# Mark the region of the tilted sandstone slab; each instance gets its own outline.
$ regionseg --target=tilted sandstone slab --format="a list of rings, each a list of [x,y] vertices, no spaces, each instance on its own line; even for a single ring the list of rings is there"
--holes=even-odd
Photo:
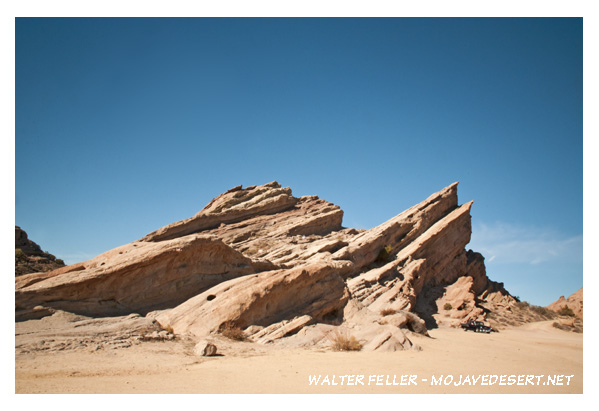
[[[269,343],[286,336],[295,333],[312,322],[313,318],[308,315],[302,315],[304,316],[294,318],[290,320],[284,320],[280,322],[272,324],[249,336],[250,340],[263,344]]]
[[[134,312],[143,313],[156,309],[174,306],[223,281],[276,267],[266,262],[255,261],[230,248],[214,236],[193,235],[158,243],[148,242],[136,242],[116,248],[86,262],[66,267],[47,273],[29,274],[16,279],[15,299],[17,311],[30,309],[36,306],[56,308],[86,315],[122,315]]]
[[[367,266],[376,260],[385,246],[392,248],[389,254],[393,254],[409,245],[419,236],[457,207],[457,183],[455,183],[432,195],[424,201],[412,207],[386,222],[376,227],[361,233],[352,238],[348,245],[333,254],[333,259],[344,260],[351,260],[357,269]]]
[[[237,327],[259,343],[286,341],[301,344],[319,341],[339,327],[364,340],[364,349],[391,350],[411,348],[410,333],[426,334],[426,324],[433,327],[440,314],[455,320],[474,317],[484,318],[483,303],[493,307],[508,306],[515,301],[500,285],[487,279],[482,255],[464,249],[470,240],[472,202],[458,205],[456,182],[369,231],[342,227],[343,211],[336,205],[314,196],[293,197],[290,189],[273,182],[260,186],[236,187],[215,198],[194,216],[159,229],[133,243],[114,249],[91,260],[47,273],[30,274],[15,280],[17,311],[31,318],[60,309],[91,315],[117,315],[170,308],[149,314],[164,327],[205,339],[230,327]],[[456,306],[452,312],[438,312],[446,302]]]
[[[281,188],[277,181],[261,186],[255,186],[244,189],[239,186],[232,189],[214,199],[193,217],[172,224],[155,231],[143,237],[141,241],[162,241],[179,237],[217,227],[221,224],[228,224],[238,222],[253,216],[274,214],[293,207],[297,202],[296,198],[292,196],[290,188]]]
[[[389,309],[402,310],[413,310],[417,297],[425,286],[432,287],[441,284],[448,284],[454,281],[460,276],[465,274],[466,258],[464,247],[470,240],[470,217],[469,213],[471,202],[455,209],[436,222],[407,245],[396,253],[394,260],[381,267],[372,269],[348,280],[348,287],[352,295],[367,306],[372,306],[373,310]]]
[[[268,260],[278,265],[292,266],[302,264],[313,256],[322,257],[322,253],[330,254],[347,245],[347,240],[352,237],[358,231],[342,228],[343,211],[338,206],[313,196],[299,197],[294,206],[277,214],[252,216],[240,222],[228,224],[222,223],[216,228],[202,231],[217,236],[233,248],[252,258],[256,258]]]
[[[264,185],[245,188],[238,186],[217,197],[193,217],[168,225],[145,236],[142,241],[162,241],[195,233],[210,234],[215,235],[236,250],[251,258],[268,260],[278,265],[292,266],[302,264],[313,257],[319,258],[321,253],[332,253],[347,245],[347,240],[353,237],[357,230],[342,228],[343,211],[338,206],[314,196],[293,197],[290,188],[282,188],[276,181]]]
[[[309,316],[316,321],[322,321],[329,317],[337,317],[347,302],[349,295],[341,275],[348,268],[348,264],[331,261],[252,275],[224,282],[190,299],[184,303],[156,317],[157,321],[164,327],[171,326],[176,333],[188,333],[201,337],[221,331],[228,325],[244,329],[252,325],[265,326],[300,316]]]

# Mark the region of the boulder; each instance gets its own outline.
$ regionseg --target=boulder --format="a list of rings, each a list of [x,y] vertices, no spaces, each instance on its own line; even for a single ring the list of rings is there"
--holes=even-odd
[[[194,347],[194,352],[196,355],[203,356],[215,356],[217,353],[217,346],[214,344],[205,340],[202,340],[197,343]]]

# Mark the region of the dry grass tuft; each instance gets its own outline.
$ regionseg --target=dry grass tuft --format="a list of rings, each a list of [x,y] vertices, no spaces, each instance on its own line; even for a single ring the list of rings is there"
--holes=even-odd
[[[241,328],[232,323],[228,322],[222,325],[221,324],[220,333],[221,335],[232,340],[239,341],[245,341],[247,338],[245,334]]]
[[[330,339],[332,343],[332,348],[336,351],[360,351],[363,346],[354,336],[348,336],[347,334],[335,331]]]

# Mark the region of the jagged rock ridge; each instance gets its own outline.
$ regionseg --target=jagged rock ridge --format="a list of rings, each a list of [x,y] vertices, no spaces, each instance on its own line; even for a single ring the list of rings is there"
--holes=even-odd
[[[47,273],[30,274],[16,280],[17,318],[30,318],[57,309],[93,316],[157,312],[151,314],[164,327],[170,327],[177,333],[188,333],[200,339],[232,326],[244,329],[249,339],[263,343],[283,339],[302,345],[323,342],[334,327],[341,327],[366,342],[365,349],[394,350],[412,347],[410,332],[426,333],[425,325],[450,324],[469,319],[484,319],[489,307],[516,302],[500,284],[490,281],[486,275],[483,256],[465,248],[471,235],[470,210],[473,202],[458,205],[456,182],[386,222],[367,231],[342,227],[343,212],[338,206],[313,196],[293,197],[290,189],[273,182],[262,186],[236,187],[217,197],[194,216],[159,229],[134,242],[107,252],[91,260]]]
[[[30,273],[51,271],[64,266],[64,262],[48,252],[43,251],[39,245],[28,238],[27,233],[18,226],[15,226],[15,275],[18,276]]]

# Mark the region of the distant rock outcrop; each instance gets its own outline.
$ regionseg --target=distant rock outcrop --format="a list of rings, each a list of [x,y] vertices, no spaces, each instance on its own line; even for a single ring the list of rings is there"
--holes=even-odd
[[[561,314],[569,314],[568,308],[577,318],[583,319],[583,287],[567,298],[561,296],[558,300],[547,306],[547,308]]]
[[[39,245],[29,239],[27,233],[18,226],[15,226],[15,275],[18,276],[30,273],[51,271],[61,267],[65,266],[64,262],[48,252],[44,252]]]
[[[369,230],[342,228],[343,211],[337,206],[315,196],[293,197],[290,189],[273,183],[245,188],[238,186],[217,197],[193,217],[161,228],[132,243],[117,248],[88,261],[50,272],[25,275],[16,280],[16,300],[17,318],[23,318],[49,310],[62,310],[89,316],[122,315],[150,312],[162,328],[203,340],[226,330],[237,329],[247,339],[260,343],[284,340],[300,344],[323,342],[333,330],[341,329],[362,341],[365,350],[394,350],[418,347],[410,339],[410,333],[427,334],[427,326],[452,325],[470,319],[484,320],[490,310],[508,306],[517,302],[500,284],[488,280],[482,255],[466,249],[471,233],[470,203],[458,205],[456,182],[386,222]]]

